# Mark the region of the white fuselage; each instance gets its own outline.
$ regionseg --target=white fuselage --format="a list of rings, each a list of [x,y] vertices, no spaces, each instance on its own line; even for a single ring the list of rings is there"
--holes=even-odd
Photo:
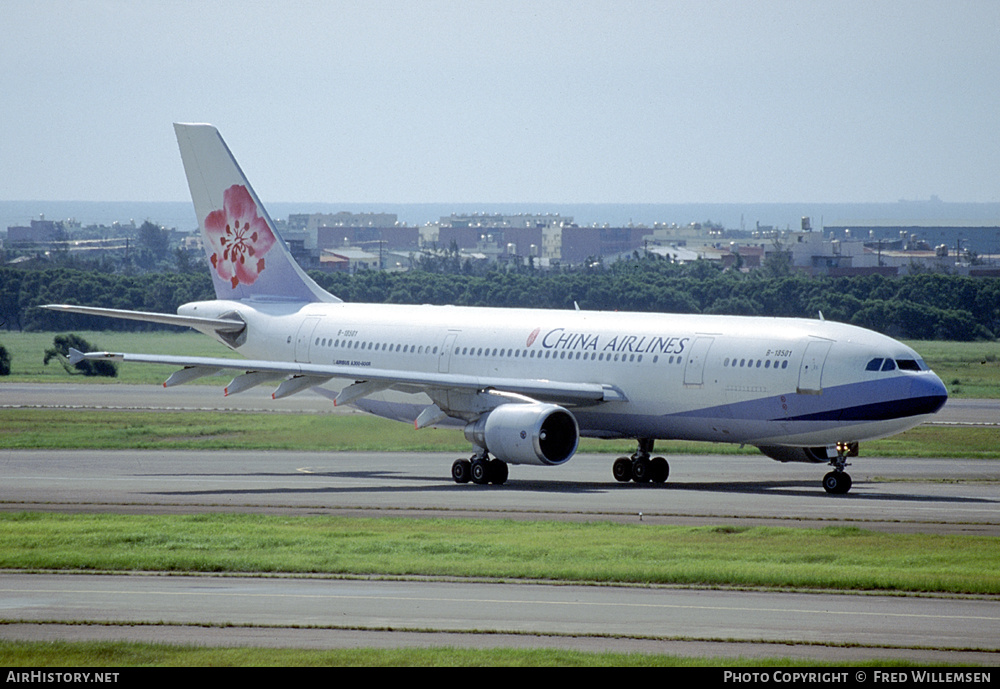
[[[292,305],[245,301],[215,301],[184,305],[178,313],[211,318],[235,313],[247,323],[246,338],[236,349],[247,358],[351,367],[359,372],[345,382],[364,380],[364,369],[388,369],[509,379],[601,384],[620,392],[620,399],[572,407],[582,435],[596,437],[671,438],[769,445],[819,446],[888,436],[919,424],[943,404],[946,394],[943,384],[910,347],[883,335],[853,326],[819,320],[558,310],[330,303]],[[396,385],[393,392],[375,392],[352,403],[379,416],[412,422],[431,399],[454,419],[463,419],[466,396],[443,390],[437,395]],[[873,359],[894,363],[870,370]]]

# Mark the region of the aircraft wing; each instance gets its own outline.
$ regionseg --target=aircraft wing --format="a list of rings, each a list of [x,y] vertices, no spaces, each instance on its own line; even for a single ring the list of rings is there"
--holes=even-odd
[[[82,360],[110,360],[178,366],[182,367],[163,384],[167,387],[226,370],[241,371],[226,388],[225,393],[229,395],[263,383],[282,381],[271,396],[276,400],[336,378],[356,381],[338,396],[334,403],[343,404],[360,396],[388,388],[428,390],[492,391],[524,396],[536,401],[571,404],[587,404],[628,400],[617,386],[597,383],[577,383],[538,379],[491,376],[479,376],[391,369],[379,369],[357,366],[206,357],[100,352],[83,353],[71,348],[70,363],[76,363]]]

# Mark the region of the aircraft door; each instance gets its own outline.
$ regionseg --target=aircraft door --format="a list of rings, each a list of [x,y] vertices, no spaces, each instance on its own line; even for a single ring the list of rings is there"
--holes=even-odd
[[[459,334],[459,331],[449,331],[446,336],[439,355],[438,368],[438,372],[443,373],[448,373],[450,368],[450,359],[454,349],[454,344]]]
[[[313,333],[320,320],[318,317],[308,317],[303,321],[298,330],[296,338],[295,353],[295,362],[306,363],[310,362],[310,349]]]
[[[684,375],[684,385],[699,386],[703,384],[705,362],[706,362],[708,352],[714,341],[714,337],[698,337],[692,346],[686,357]]]
[[[798,387],[796,392],[806,394],[822,394],[822,373],[826,358],[833,342],[826,340],[812,340],[807,346],[800,367]]]

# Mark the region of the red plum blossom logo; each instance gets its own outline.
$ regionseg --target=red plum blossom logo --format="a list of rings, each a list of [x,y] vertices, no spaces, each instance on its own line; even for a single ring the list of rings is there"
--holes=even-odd
[[[265,220],[257,215],[257,207],[246,187],[242,185],[233,185],[224,192],[222,209],[209,213],[205,220],[205,229],[213,251],[210,258],[211,263],[219,277],[230,282],[234,290],[239,284],[252,285],[265,268],[264,256],[277,241]]]

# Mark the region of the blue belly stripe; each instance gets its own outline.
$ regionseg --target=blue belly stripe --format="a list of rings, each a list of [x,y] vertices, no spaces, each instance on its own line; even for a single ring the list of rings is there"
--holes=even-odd
[[[947,396],[926,396],[922,397],[883,401],[838,409],[831,409],[797,416],[787,417],[788,421],[876,421],[902,418],[935,413],[942,407],[947,400]]]
[[[838,421],[843,422],[880,421],[935,413],[947,402],[947,392],[937,377],[916,377],[906,374],[885,379],[868,381],[826,388],[818,395],[790,392],[783,395],[771,395],[756,399],[720,405],[667,415],[669,417],[739,419],[751,421]]]

